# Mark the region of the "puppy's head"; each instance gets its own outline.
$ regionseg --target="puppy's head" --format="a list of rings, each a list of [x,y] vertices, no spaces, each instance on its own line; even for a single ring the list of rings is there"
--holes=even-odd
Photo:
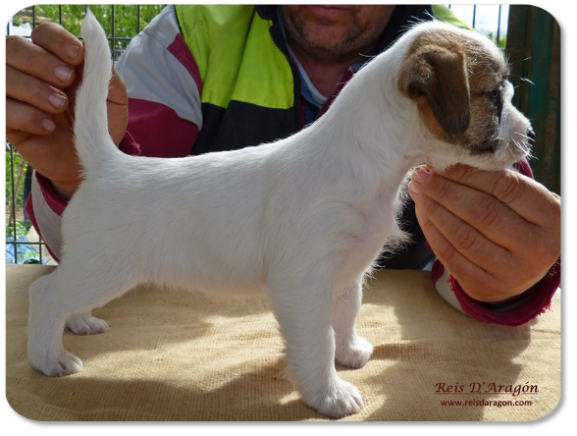
[[[513,87],[508,80],[508,66],[501,51],[488,39],[473,32],[462,30],[437,22],[419,25],[413,29],[414,34],[405,53],[397,82],[398,88],[402,94],[416,102],[422,125],[433,140],[428,143],[430,148],[424,150],[426,159],[432,166],[441,168],[458,163],[463,163],[487,170],[504,168],[520,160],[529,153],[531,127],[529,121],[512,106]]]

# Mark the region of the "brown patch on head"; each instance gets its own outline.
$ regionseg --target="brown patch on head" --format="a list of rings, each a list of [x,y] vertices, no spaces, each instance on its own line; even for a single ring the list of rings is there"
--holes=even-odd
[[[452,44],[448,47],[423,41],[422,44],[414,44],[400,74],[400,88],[408,97],[416,101],[418,105],[424,120],[433,133],[443,136],[447,134],[462,134],[467,130],[470,121],[469,100],[469,88],[465,66],[465,56],[459,45]]]
[[[399,75],[397,86],[401,93],[417,103],[423,122],[434,136],[446,142],[467,145],[475,152],[481,153],[493,148],[499,124],[500,113],[502,104],[500,88],[508,71],[503,58],[490,51],[486,45],[474,38],[445,29],[434,29],[420,34],[409,49]]]

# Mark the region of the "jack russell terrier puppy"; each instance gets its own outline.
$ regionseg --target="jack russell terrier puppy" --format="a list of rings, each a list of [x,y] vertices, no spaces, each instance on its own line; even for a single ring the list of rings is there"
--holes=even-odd
[[[434,21],[415,25],[388,50],[371,60],[345,87],[328,112],[313,125],[288,138],[256,147],[176,159],[149,158],[126,155],[117,149],[108,134],[106,100],[112,66],[106,37],[94,17],[89,12],[81,28],[86,46],[85,76],[77,95],[75,125],[76,149],[84,170],[84,180],[64,212],[62,230],[64,242],[62,262],[54,272],[35,281],[29,289],[30,304],[28,353],[33,367],[49,376],[67,375],[82,370],[82,361],[64,349],[62,335],[65,326],[77,334],[100,333],[108,328],[107,323],[91,316],[91,310],[106,304],[142,282],[210,293],[238,296],[265,291],[284,337],[289,375],[307,405],[334,419],[359,412],[364,406],[358,388],[338,377],[334,363],[358,369],[368,362],[374,347],[356,332],[355,323],[361,303],[363,282],[384,247],[393,248],[404,240],[395,218],[402,206],[408,171],[423,162],[438,170],[460,163],[486,170],[505,169],[529,153],[530,122],[511,105],[513,87],[507,80],[507,66],[501,51],[485,37]]]

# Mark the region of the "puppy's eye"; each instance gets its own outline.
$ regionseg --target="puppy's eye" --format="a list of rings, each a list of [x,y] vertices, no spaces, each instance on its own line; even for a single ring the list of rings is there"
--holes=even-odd
[[[503,107],[503,90],[501,86],[487,93],[486,95],[493,107],[496,115],[500,120]]]
[[[498,106],[501,102],[501,97],[502,93],[501,91],[501,87],[498,88],[488,93],[488,96],[493,103],[494,104]]]

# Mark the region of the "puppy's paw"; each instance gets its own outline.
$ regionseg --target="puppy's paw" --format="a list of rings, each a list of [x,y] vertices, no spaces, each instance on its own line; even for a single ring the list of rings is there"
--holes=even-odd
[[[37,359],[31,358],[32,366],[37,370],[48,376],[61,376],[74,374],[83,370],[83,365],[81,359],[74,355],[64,350],[63,352],[54,358]]]
[[[369,360],[373,352],[373,348],[372,344],[362,337],[356,336],[354,340],[336,347],[335,362],[338,364],[349,368],[356,369],[363,367]]]
[[[109,325],[106,321],[94,317],[89,314],[78,314],[70,317],[66,322],[66,328],[75,334],[80,335],[91,335],[96,334],[103,333],[109,329]]]
[[[364,403],[361,394],[355,386],[341,379],[336,379],[336,383],[333,383],[328,393],[310,404],[311,407],[330,418],[337,419],[360,412],[364,406]]]

